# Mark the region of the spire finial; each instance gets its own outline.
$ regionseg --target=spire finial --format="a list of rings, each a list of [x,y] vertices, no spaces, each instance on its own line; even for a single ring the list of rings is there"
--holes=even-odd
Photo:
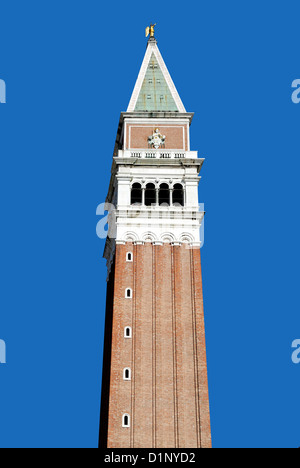
[[[146,28],[146,37],[148,37],[150,35],[149,41],[154,40],[155,40],[155,35],[154,37],[155,31],[156,22],[155,25],[154,23],[153,25],[152,22],[150,26]]]

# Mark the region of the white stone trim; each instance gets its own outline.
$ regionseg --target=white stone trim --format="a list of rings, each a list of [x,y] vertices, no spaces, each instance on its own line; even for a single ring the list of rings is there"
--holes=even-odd
[[[137,113],[133,113],[135,117],[131,117],[131,114],[125,114],[124,121],[126,125],[135,126],[137,123],[137,125],[148,126],[153,122],[153,127],[178,125],[182,126],[183,125],[188,125],[188,127],[190,127],[190,123],[188,118],[179,118],[175,119],[171,117],[165,117],[161,118],[157,117],[149,117],[146,119],[142,117],[140,118],[136,118]]]
[[[164,243],[173,243],[177,240],[176,239],[173,233],[169,232],[167,233],[165,233],[161,235],[161,241]]]
[[[118,157],[121,158],[145,159],[151,160],[152,159],[168,159],[167,157],[163,158],[160,156],[169,154],[169,159],[181,160],[179,159],[198,159],[198,151],[186,151],[182,149],[154,149],[148,148],[150,149],[139,150],[141,149],[123,150],[118,150]],[[153,154],[153,158],[147,158],[147,154]]]
[[[124,141],[123,148],[127,149],[125,148],[129,147],[127,145],[127,125],[128,125],[125,119],[124,124]]]
[[[190,247],[195,248],[201,248],[202,243],[200,242],[192,242],[190,245]]]
[[[120,242],[124,242],[122,243],[126,244],[126,242],[131,242],[133,243],[138,240],[138,238],[137,233],[129,231],[131,232],[126,232],[124,236],[124,240],[122,241],[117,241],[117,243]]]
[[[143,242],[147,243],[151,242],[152,243],[158,240],[156,235],[154,235],[156,234],[152,232],[148,232],[144,234],[142,238],[143,240]]]
[[[189,233],[185,233],[187,232],[183,233],[180,237],[180,242],[183,243],[189,243],[189,244],[194,242],[195,240],[194,236],[193,236]]]

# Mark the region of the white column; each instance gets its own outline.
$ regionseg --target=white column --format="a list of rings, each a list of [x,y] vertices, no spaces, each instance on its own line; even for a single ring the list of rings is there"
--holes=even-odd
[[[130,178],[122,177],[118,177],[118,206],[129,206],[131,201],[131,195],[130,184],[131,180]]]
[[[142,187],[142,206],[145,206],[145,194],[146,188],[144,187]]]
[[[170,206],[173,206],[173,194],[174,190],[172,187],[170,190]]]
[[[156,190],[156,205],[159,206],[159,187],[157,187]]]
[[[198,205],[198,180],[187,180],[186,183],[185,198],[186,206],[191,207],[197,207]]]

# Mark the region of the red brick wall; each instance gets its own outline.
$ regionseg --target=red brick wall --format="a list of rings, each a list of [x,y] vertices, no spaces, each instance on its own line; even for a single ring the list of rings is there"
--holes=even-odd
[[[187,151],[188,149],[188,125],[151,125],[153,126],[145,125],[127,125],[126,139],[127,143],[125,149],[148,149],[148,137],[152,135],[155,129],[158,128],[162,134],[166,136],[165,147],[167,149],[175,149]]]
[[[173,290],[172,286],[173,282],[172,262],[171,255],[172,248],[170,244],[166,244],[163,246],[153,246],[156,257],[156,294],[155,298],[156,308],[156,334],[155,338],[156,344],[156,389],[155,393],[156,399],[156,448],[171,448],[176,447],[175,406],[176,402],[175,395],[176,371],[174,357],[175,338],[174,329]]]
[[[154,246],[150,244],[138,245],[127,244],[116,247],[111,353],[110,391],[108,418],[108,437],[107,444],[109,448],[184,448],[211,447],[211,442],[206,360],[200,249],[190,249],[185,246],[172,246],[168,244]],[[132,369],[132,382],[123,381],[123,370],[126,366]],[[122,428],[122,416],[127,412],[131,417],[131,428]],[[124,330],[125,326],[132,326],[132,339],[124,339]],[[125,299],[125,288],[133,288],[133,299]],[[129,250],[134,256],[132,263],[126,262],[126,254]],[[103,381],[103,388],[108,387],[108,382]]]

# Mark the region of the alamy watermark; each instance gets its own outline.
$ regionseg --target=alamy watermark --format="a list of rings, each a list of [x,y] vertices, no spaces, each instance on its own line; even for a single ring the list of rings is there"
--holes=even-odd
[[[134,228],[141,228],[146,233],[152,231],[154,225],[160,231],[167,237],[174,231],[174,224],[183,226],[187,224],[192,216],[193,220],[199,219],[200,227],[200,236],[201,242],[200,247],[202,248],[204,244],[204,203],[198,205],[198,211],[194,209],[192,215],[188,213],[180,206],[177,207],[182,209],[176,209],[176,205],[173,208],[168,205],[159,206],[160,210],[155,209],[159,207],[155,203],[152,207],[140,206],[135,207],[134,205],[127,209],[122,213],[122,219],[127,218],[134,222]],[[109,238],[115,240],[117,236],[117,209],[113,204],[107,203],[103,203],[97,206],[96,215],[102,217],[97,224],[96,230],[97,236],[101,239]],[[188,235],[183,235],[184,241],[193,242]]]
[[[4,340],[0,340],[0,364],[6,364],[6,344]]]
[[[293,353],[292,354],[292,362],[295,364],[300,364],[300,339],[297,339],[293,341],[292,345],[292,349],[294,349]]]
[[[292,94],[292,102],[295,104],[299,104],[300,102],[300,79],[295,79],[292,84],[292,88],[295,89]]]
[[[0,79],[0,102],[1,104],[5,104],[6,102],[6,84],[4,80]]]

